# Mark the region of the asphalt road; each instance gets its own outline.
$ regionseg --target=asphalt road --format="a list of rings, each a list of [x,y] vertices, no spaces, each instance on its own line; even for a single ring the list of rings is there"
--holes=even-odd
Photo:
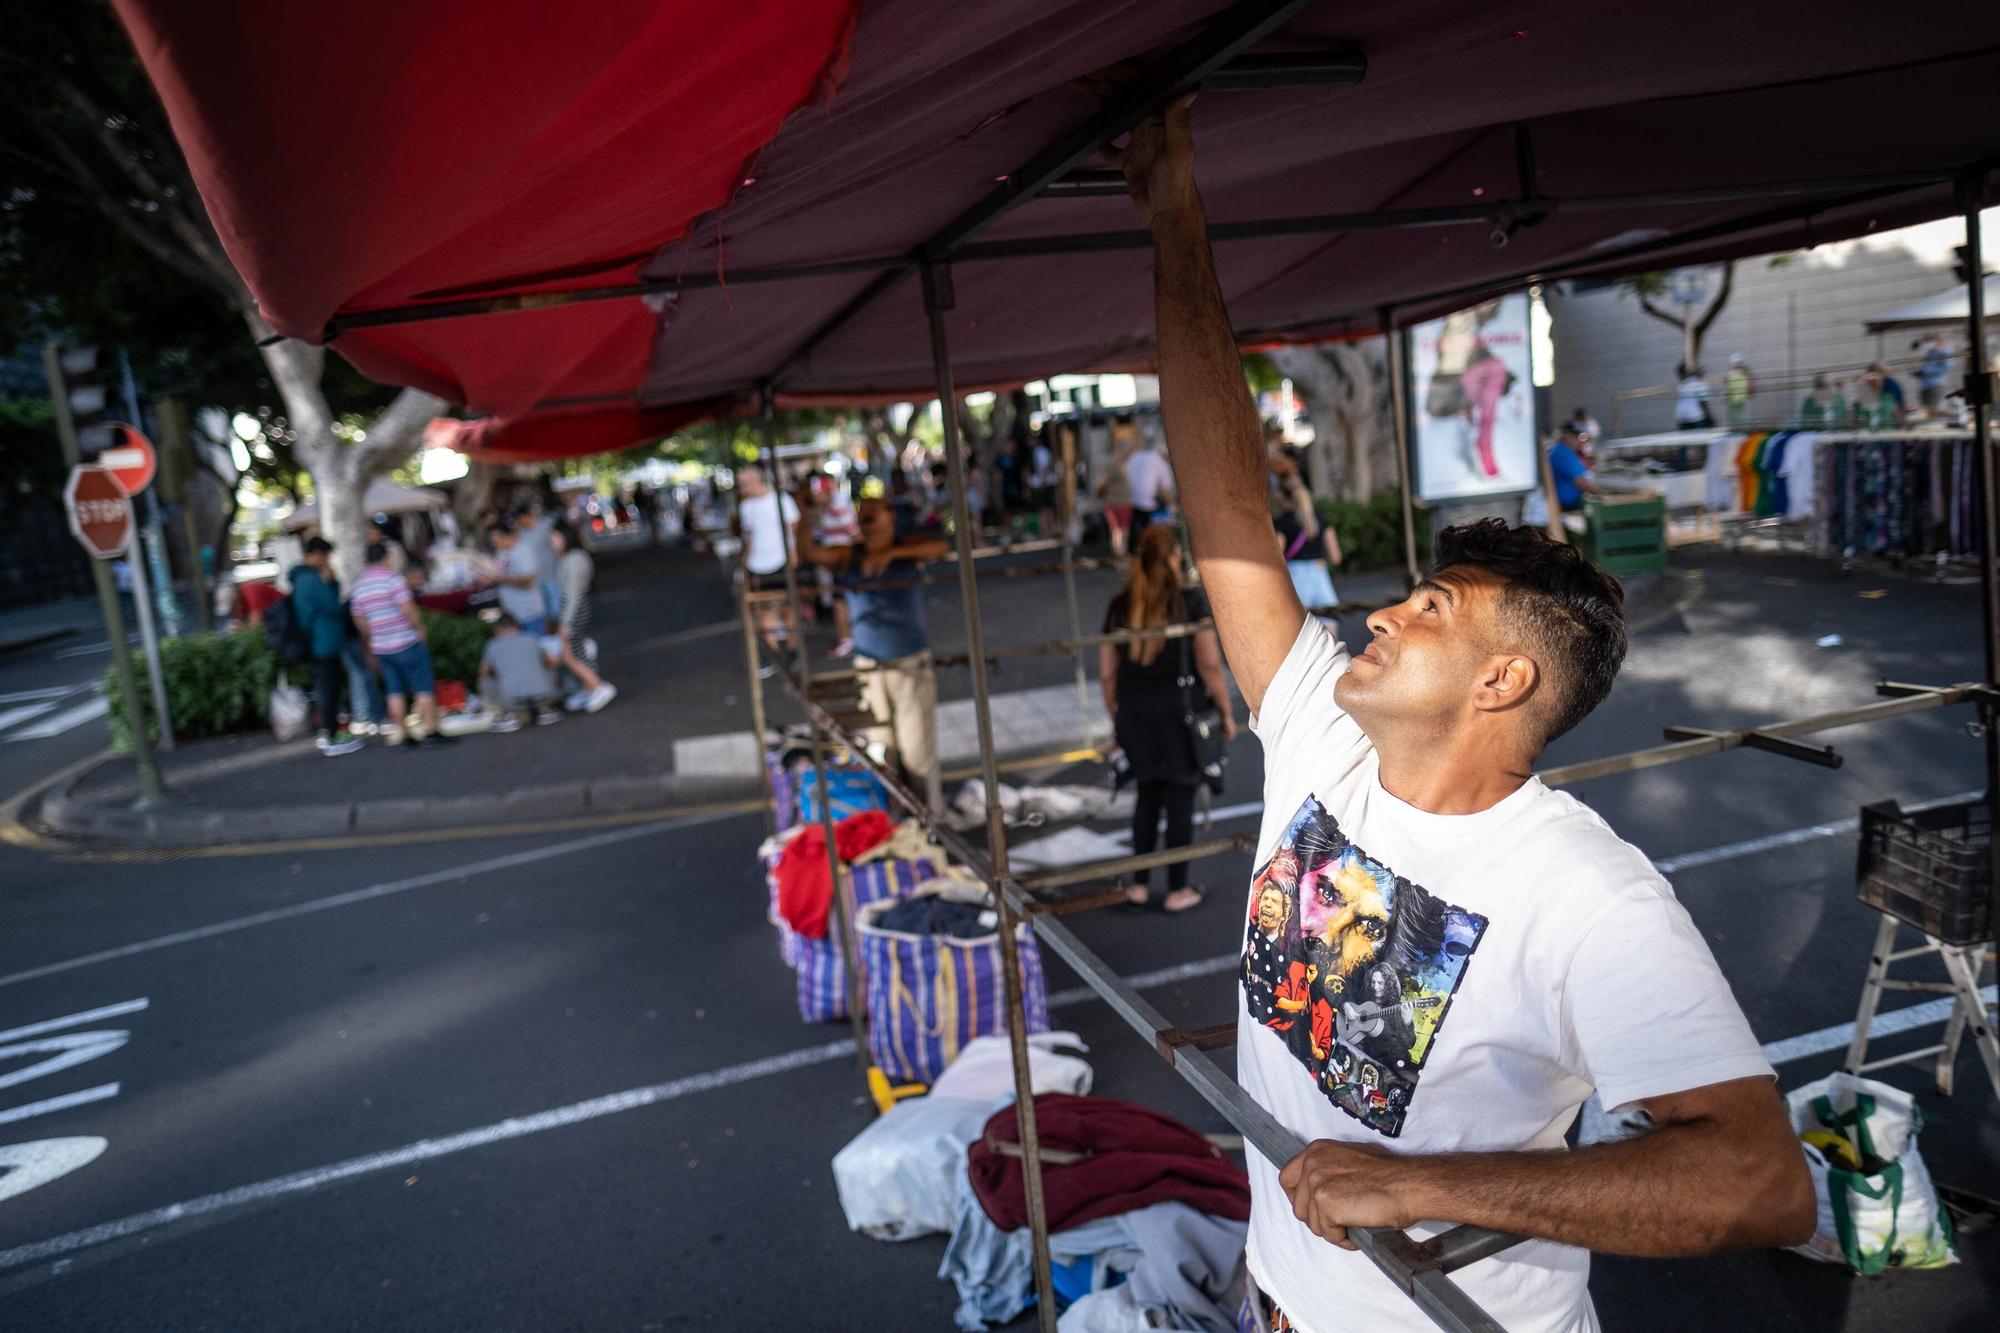
[[[760,819],[729,815],[622,828],[297,853],[148,859],[60,856],[0,844],[0,1030],[111,1009],[54,1031],[129,1033],[79,1047],[94,1057],[0,1086],[0,1151],[59,1138],[104,1139],[101,1156],[0,1203],[0,1329],[948,1329],[955,1296],[935,1275],[941,1243],[876,1244],[844,1230],[827,1162],[869,1119],[844,1030],[799,1024],[751,858]],[[1779,1073],[1789,1087],[1837,1066],[1876,918],[1852,899],[1853,836],[1810,831],[1883,794],[1922,800],[1976,787],[1980,756],[1961,709],[1833,734],[1848,763],[1832,772],[1749,751],[1598,782],[1580,790],[1626,837],[1666,864],[1764,1041],[1792,1041]],[[1549,757],[1550,764],[1652,744],[1665,722],[1722,727],[1868,701],[1874,679],[1963,680],[1978,672],[1975,590],[1834,572],[1803,561],[1687,557],[1609,703]],[[1987,1329],[2000,1287],[2000,1243],[1992,1230],[1968,1238],[1959,1268],[1864,1281],[1775,1252],[1679,1263],[1598,1260],[1592,1285],[1608,1328]],[[1122,972],[1193,972],[1147,993],[1175,1021],[1206,1026],[1231,1014],[1241,858],[1202,865],[1217,899],[1187,919],[1086,916],[1072,924]],[[1949,1100],[1911,1068],[1887,1077],[1924,1095],[1924,1153],[1941,1179],[2000,1195],[2000,1109],[1968,1052]],[[1068,1000],[1054,1015],[1090,1042],[1099,1091],[1159,1106],[1206,1130],[1224,1127],[1103,1005]],[[90,753],[103,738],[84,729],[0,747],[0,793]],[[0,661],[0,695],[94,675],[105,659],[37,653]],[[1254,742],[1240,744],[1225,806],[1255,800],[1258,776]],[[0,1060],[0,1080],[48,1058],[47,1051]],[[1050,986],[1062,1001],[1076,980],[1050,959]],[[46,1100],[85,1096],[69,1108],[21,1114]],[[1014,637],[1040,638],[1028,603]]]

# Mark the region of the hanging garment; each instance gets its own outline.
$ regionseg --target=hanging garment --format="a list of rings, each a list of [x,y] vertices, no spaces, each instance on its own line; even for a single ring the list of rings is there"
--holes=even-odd
[[[1738,507],[1742,512],[1755,513],[1760,502],[1761,486],[1757,465],[1765,435],[1754,432],[1742,437],[1735,451],[1735,464],[1738,476]]]
[[[1781,518],[1788,516],[1789,500],[1787,481],[1782,471],[1792,433],[1780,431],[1768,436],[1760,459],[1759,468],[1765,502],[1771,516]]]
[[[1733,433],[1716,437],[1708,446],[1704,465],[1706,506],[1711,512],[1732,513],[1741,509],[1739,478],[1735,469],[1735,456],[1745,436]]]
[[[1036,1120],[1042,1148],[1079,1156],[1071,1162],[1044,1161],[1044,1196],[1050,1228],[1065,1228],[1159,1202],[1180,1201],[1204,1212],[1241,1221],[1249,1220],[1248,1178],[1244,1171],[1210,1142],[1177,1120],[1146,1107],[1112,1099],[1054,1094],[1036,1097]],[[1015,1107],[998,1111],[968,1155],[968,1172],[983,1209],[997,1225],[1009,1230],[1027,1225],[1021,1158],[1003,1153],[1000,1146],[1019,1142]]]
[[[1793,434],[1787,443],[1781,472],[1788,500],[1784,516],[1795,519],[1812,519],[1818,514],[1817,473],[1818,435],[1808,432]]]

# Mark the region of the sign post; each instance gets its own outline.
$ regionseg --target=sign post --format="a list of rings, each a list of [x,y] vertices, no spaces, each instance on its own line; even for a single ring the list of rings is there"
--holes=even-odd
[[[147,523],[137,527],[133,548],[123,555],[132,583],[133,597],[151,691],[155,705],[160,749],[171,753],[175,747],[160,656],[160,635],[156,627],[157,610],[153,601],[155,571],[164,572],[164,566],[152,564],[157,555],[157,524]],[[137,501],[156,474],[156,454],[150,442],[136,426],[117,422],[109,423],[114,442],[97,456],[95,463],[106,471],[125,494],[134,500],[134,518],[138,519]]]
[[[79,463],[73,467],[64,487],[64,503],[73,532],[92,558],[92,568],[110,640],[113,663],[138,769],[139,808],[147,808],[163,801],[163,788],[145,722],[145,715],[116,590],[106,562],[130,552],[135,524],[132,503],[109,470]]]
[[[65,350],[53,342],[44,348],[44,359],[62,452],[72,471],[63,494],[74,532],[93,556],[92,571],[106,625],[117,684],[132,743],[139,791],[135,806],[143,810],[164,803],[164,789],[153,750],[116,589],[107,561],[130,547],[134,522],[131,501],[109,472],[82,465],[75,411],[87,411],[87,397],[93,385],[71,381],[88,374],[93,357],[78,357],[71,349],[75,370],[65,364]],[[72,392],[82,396],[82,405],[72,403]]]

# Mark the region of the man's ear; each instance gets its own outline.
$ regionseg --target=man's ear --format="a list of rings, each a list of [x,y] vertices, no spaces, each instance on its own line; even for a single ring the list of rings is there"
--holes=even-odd
[[[1481,677],[1472,698],[1473,707],[1482,711],[1501,712],[1520,708],[1536,695],[1540,682],[1538,663],[1523,654],[1490,656],[1483,665]]]

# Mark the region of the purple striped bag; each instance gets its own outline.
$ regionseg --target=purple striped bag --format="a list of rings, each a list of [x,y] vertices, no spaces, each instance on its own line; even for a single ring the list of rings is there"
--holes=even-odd
[[[771,916],[779,932],[781,954],[796,973],[798,1007],[802,1020],[808,1023],[842,1021],[848,1017],[845,970],[837,942],[830,937],[812,940],[793,931],[776,912],[776,890],[773,878]],[[907,897],[936,874],[931,861],[883,859],[849,866],[849,874],[857,907]],[[829,930],[836,928],[830,917]]]
[[[873,922],[889,904],[879,903],[861,910],[857,927],[868,1009],[870,1058],[892,1079],[932,1084],[965,1045],[978,1037],[1007,1031],[999,934],[963,939],[939,935],[918,935],[880,929]],[[1020,923],[1017,936],[1027,1031],[1049,1030],[1046,983],[1037,943],[1027,923]]]
[[[765,769],[772,795],[775,825],[775,832],[782,833],[791,828],[797,821],[796,791],[791,776],[782,764],[784,750],[765,752]]]

